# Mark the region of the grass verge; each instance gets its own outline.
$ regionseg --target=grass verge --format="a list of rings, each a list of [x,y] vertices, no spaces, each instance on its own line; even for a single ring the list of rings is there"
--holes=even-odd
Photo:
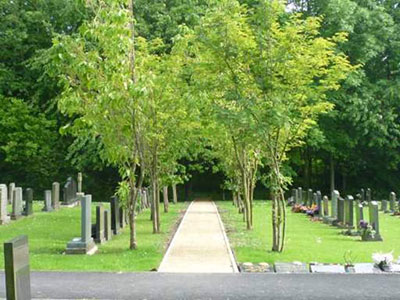
[[[301,261],[307,263],[311,262],[330,263],[345,263],[345,255],[351,258],[351,262],[372,262],[372,254],[376,252],[393,252],[395,259],[400,253],[400,218],[386,214],[380,213],[380,231],[384,242],[362,242],[360,237],[353,237],[342,235],[340,229],[318,222],[312,222],[306,215],[299,213],[292,213],[288,207],[287,216],[287,229],[285,249],[283,253],[276,253],[271,251],[272,245],[271,201],[255,201],[254,208],[254,229],[250,231],[246,230],[242,215],[238,213],[236,208],[229,201],[219,201],[217,204],[231,244],[238,262],[264,262],[273,263],[278,261],[283,262]],[[368,207],[363,212],[368,216]]]
[[[34,202],[34,215],[0,226],[0,268],[4,269],[3,242],[19,235],[29,235],[30,265],[32,270],[90,271],[149,271],[158,267],[163,257],[168,240],[188,203],[171,204],[168,213],[161,212],[161,234],[152,234],[152,224],[149,210],[145,211],[137,217],[137,229],[138,249],[133,251],[129,250],[129,227],[124,228],[121,234],[114,236],[112,240],[102,245],[98,245],[99,249],[94,256],[80,255],[63,255],[67,244],[72,238],[80,236],[80,207],[70,208],[63,208],[55,212],[41,212],[42,203]],[[92,205],[92,217],[93,223],[95,218],[95,205]]]

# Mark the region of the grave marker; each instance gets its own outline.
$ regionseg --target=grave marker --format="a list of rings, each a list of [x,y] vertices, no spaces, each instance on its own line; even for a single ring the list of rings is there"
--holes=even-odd
[[[82,174],[80,171],[78,174],[78,180],[77,178],[78,182],[77,191],[78,193],[82,193],[82,180],[83,182]]]
[[[0,184],[0,225],[6,224],[9,223],[10,219],[8,216],[7,206],[8,204],[8,194],[7,185],[3,184]]]
[[[104,208],[102,205],[98,205],[97,207],[96,205],[96,238],[95,242],[101,244],[105,242],[105,231],[104,212]]]
[[[313,204],[313,191],[312,189],[308,189],[307,198],[307,205],[311,207]]]
[[[118,235],[119,233],[120,226],[119,224],[120,220],[119,213],[120,212],[119,201],[118,197],[114,196],[110,198],[111,214],[111,226],[114,235]]]
[[[54,210],[55,210],[59,209],[60,205],[60,185],[58,182],[54,182],[52,185],[51,205]]]
[[[22,217],[23,205],[22,193],[22,189],[21,187],[17,187],[13,189],[13,197],[12,210],[11,219],[13,220],[17,220]]]
[[[9,185],[8,194],[9,192],[8,199],[8,203],[11,204],[13,203],[14,192],[13,192],[15,188],[16,184],[15,186],[15,183],[10,183]]]
[[[389,199],[390,203],[390,207],[389,208],[391,213],[394,213],[396,210],[396,195],[393,191],[392,193],[391,191]]]
[[[329,215],[329,198],[326,196],[324,196],[323,199],[323,215],[326,217],[330,216]]]
[[[66,254],[92,254],[97,251],[97,247],[94,242],[91,236],[91,208],[92,196],[90,195],[80,196],[81,200],[81,237],[75,238],[67,244]]]
[[[381,203],[381,211],[382,211],[386,213],[388,212],[388,209],[387,200],[382,200]]]
[[[108,241],[112,239],[112,235],[111,222],[111,214],[110,210],[104,210],[104,219],[105,235],[105,239]]]
[[[47,212],[51,212],[53,210],[52,207],[51,202],[52,204],[52,191],[50,190],[45,190],[44,195],[44,206],[42,210],[42,211]]]
[[[372,193],[370,188],[367,188],[366,195],[366,200],[367,202],[371,202],[372,200]]]
[[[303,194],[302,189],[300,186],[298,189],[298,194],[299,204],[303,204]]]
[[[320,191],[317,191],[315,194],[315,201],[318,208],[318,212],[319,216],[322,216],[323,215],[323,211],[322,196]]]
[[[339,197],[337,205],[338,211],[337,219],[338,223],[337,225],[344,225],[344,199],[340,197]]]
[[[33,189],[29,188],[28,187],[25,191],[25,202],[24,215],[28,216],[33,214]]]
[[[74,203],[78,200],[77,198],[77,194],[78,190],[77,189],[77,185],[75,181],[72,177],[69,177],[67,180],[66,184],[64,185],[63,192],[63,204],[68,205],[70,205]]]
[[[6,294],[8,300],[31,299],[30,275],[29,258],[28,240],[27,236],[20,236],[4,243],[5,274],[6,280]]]
[[[332,193],[332,198],[331,196],[332,201],[331,208],[331,216],[333,219],[337,219],[338,217],[338,200],[340,196],[339,192],[336,190],[335,189]]]
[[[382,238],[380,234],[379,221],[379,217],[378,204],[376,201],[372,201],[370,202],[369,211],[369,220],[371,225],[375,231],[375,236],[372,240],[378,241],[382,241]]]

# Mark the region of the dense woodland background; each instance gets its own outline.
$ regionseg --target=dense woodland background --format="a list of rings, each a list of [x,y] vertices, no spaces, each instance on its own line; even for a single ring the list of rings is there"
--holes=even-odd
[[[321,31],[322,36],[330,36],[336,32],[344,31],[349,33],[348,42],[340,46],[353,65],[361,64],[360,68],[349,77],[338,91],[331,92],[328,100],[335,104],[335,109],[319,119],[319,124],[310,131],[305,146],[291,151],[289,162],[285,165],[286,171],[293,176],[295,186],[318,189],[328,194],[334,178],[336,188],[345,193],[353,193],[363,187],[370,187],[376,195],[386,195],[391,191],[399,192],[400,134],[399,122],[400,104],[399,94],[400,64],[400,6],[396,0],[301,0],[289,2],[289,9],[300,12],[305,16],[324,16]],[[49,188],[54,180],[63,183],[68,176],[75,176],[78,171],[83,171],[85,191],[94,194],[94,200],[106,200],[115,190],[119,177],[117,170],[105,164],[98,154],[102,145],[94,139],[76,139],[65,133],[65,127],[71,120],[58,112],[55,98],[61,90],[56,80],[47,76],[44,70],[46,63],[41,53],[52,46],[52,39],[56,34],[73,34],[84,21],[92,17],[83,0],[0,0],[0,181],[7,183],[13,181],[24,187],[33,187],[36,192],[35,198],[39,198],[45,188]],[[182,23],[191,28],[197,24],[212,1],[200,0],[136,0],[135,6],[138,34],[149,40],[161,37],[165,46],[160,51],[168,52]],[[188,183],[179,187],[181,194],[206,193],[220,194],[225,176],[213,169],[215,161],[210,160],[205,153],[194,160],[181,161],[187,175]],[[266,197],[266,190],[258,183],[255,198]],[[258,1],[242,0],[251,8]]]

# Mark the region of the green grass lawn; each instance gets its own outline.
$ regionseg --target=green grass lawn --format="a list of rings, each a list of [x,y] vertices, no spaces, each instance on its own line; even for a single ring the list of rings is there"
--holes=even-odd
[[[161,234],[153,234],[149,209],[137,217],[137,229],[138,249],[134,251],[129,250],[129,227],[125,228],[120,235],[114,236],[111,241],[99,246],[98,252],[93,256],[81,255],[63,255],[67,244],[72,238],[80,236],[80,207],[70,208],[64,208],[55,212],[41,212],[44,203],[34,202],[34,215],[12,222],[7,225],[0,226],[0,268],[4,270],[3,242],[19,235],[29,235],[30,265],[33,270],[91,271],[148,271],[158,267],[165,251],[166,246],[173,229],[181,214],[187,208],[187,203],[171,204],[169,213],[161,213]],[[92,204],[92,219],[95,220],[95,205]]]
[[[231,202],[218,201],[217,203],[232,247],[238,262],[266,262],[271,263],[279,261],[284,262],[300,261],[304,262],[337,263],[345,263],[344,256],[347,251],[351,251],[352,262],[372,262],[372,254],[376,252],[393,252],[395,259],[400,255],[400,218],[380,213],[380,231],[384,242],[361,242],[359,237],[350,237],[341,234],[341,229],[318,222],[313,222],[305,215],[301,213],[292,213],[288,207],[287,222],[287,235],[284,253],[275,253],[271,251],[272,239],[271,210],[271,202],[261,201],[255,201],[254,210],[254,228],[251,232],[246,230],[242,215],[238,214],[236,209]],[[364,208],[364,215],[368,215],[368,208]]]

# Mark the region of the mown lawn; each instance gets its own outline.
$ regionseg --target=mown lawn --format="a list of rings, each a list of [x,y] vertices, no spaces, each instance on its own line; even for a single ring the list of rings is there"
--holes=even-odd
[[[306,215],[299,213],[292,213],[288,207],[286,246],[283,253],[275,253],[270,251],[272,243],[271,206],[270,201],[255,201],[254,212],[254,228],[251,232],[246,230],[242,215],[238,214],[231,202],[219,201],[217,203],[232,247],[238,262],[265,262],[272,263],[277,261],[284,262],[300,261],[304,262],[337,263],[345,263],[344,255],[349,251],[353,262],[372,262],[372,254],[376,252],[393,252],[395,259],[400,255],[400,218],[380,213],[380,231],[384,242],[361,242],[359,237],[350,237],[341,234],[341,229],[318,222],[312,222]],[[368,215],[368,209],[364,208],[364,215]]]
[[[80,255],[63,255],[67,244],[72,238],[80,236],[80,208],[64,208],[55,212],[41,212],[44,203],[34,202],[34,215],[12,222],[7,225],[0,226],[0,268],[4,270],[3,242],[19,235],[29,235],[30,265],[33,270],[91,271],[149,271],[158,267],[165,251],[166,246],[173,229],[181,214],[187,208],[187,203],[171,204],[169,213],[161,212],[161,234],[153,234],[149,209],[137,217],[137,227],[138,249],[134,251],[129,250],[129,227],[125,228],[120,235],[114,236],[111,241],[99,246],[98,252],[94,256]],[[92,219],[95,220],[95,202],[92,206]]]

